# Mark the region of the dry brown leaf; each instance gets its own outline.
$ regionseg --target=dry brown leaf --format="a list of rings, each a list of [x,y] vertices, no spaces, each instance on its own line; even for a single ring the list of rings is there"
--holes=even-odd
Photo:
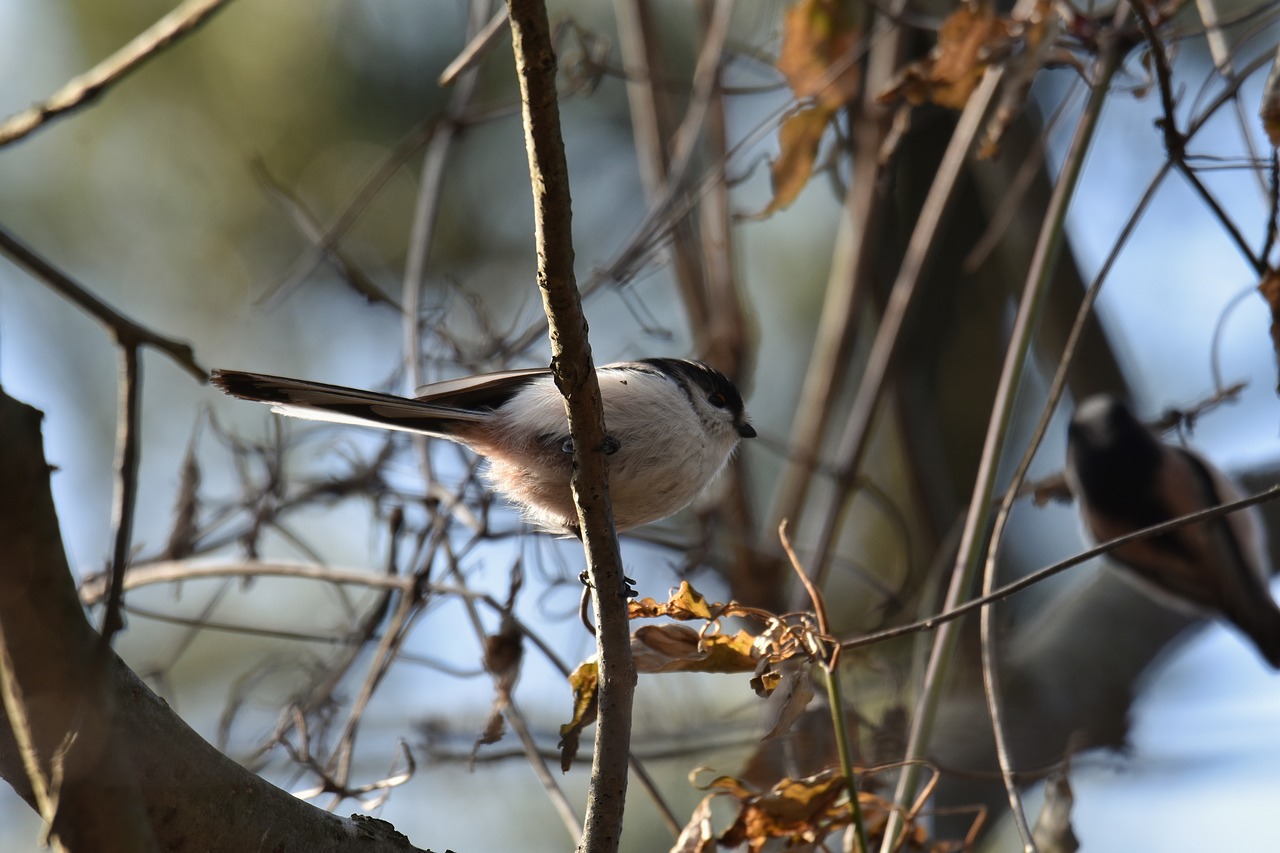
[[[767,792],[740,798],[741,809],[733,825],[720,836],[722,846],[733,847],[749,842],[751,850],[759,850],[768,839],[786,838],[796,842],[812,842],[824,837],[849,819],[848,809],[836,805],[847,788],[843,775],[833,769],[804,779],[783,779]]]
[[[711,820],[710,804],[715,795],[709,795],[703,799],[695,809],[672,849],[669,853],[716,853],[717,843]]]
[[[770,168],[773,196],[768,205],[752,218],[763,218],[792,204],[812,176],[821,140],[829,123],[839,110],[857,97],[861,86],[861,67],[855,60],[861,34],[862,7],[857,0],[797,0],[784,13],[782,42],[777,66],[798,99],[812,101],[791,114],[782,124],[779,131],[779,155]]]
[[[680,620],[689,620],[696,619],[711,620],[725,610],[726,604],[708,604],[704,596],[686,581],[682,581],[679,588],[672,594],[667,602],[661,603],[652,598],[634,599],[628,602],[628,615],[630,619],[667,617]]]
[[[1273,147],[1280,147],[1280,46],[1277,46],[1277,52],[1265,83],[1261,102],[1260,113],[1264,129]]]
[[[1270,329],[1273,347],[1279,361],[1280,359],[1280,273],[1271,272],[1258,284],[1258,290],[1267,303],[1271,310],[1272,322]],[[1280,393],[1280,383],[1278,383],[1276,392]]]
[[[782,42],[777,67],[784,76],[798,99],[812,98],[830,114],[857,96],[860,83],[860,67],[854,60],[854,53],[860,38],[859,5],[855,0],[797,0],[784,13]]]
[[[558,746],[561,752],[561,769],[567,773],[578,751],[582,731],[596,720],[598,708],[598,665],[593,659],[579,665],[569,677],[574,696],[574,709],[571,721],[559,727],[561,739]]]
[[[1021,43],[1021,49],[1011,54],[1006,65],[1006,75],[1002,85],[998,104],[986,127],[978,154],[980,159],[992,159],[998,154],[1000,142],[1007,128],[1024,108],[1035,78],[1043,67],[1058,54],[1057,39],[1062,27],[1062,19],[1053,3],[1048,0],[1040,0],[1026,19],[1021,19],[1013,25]],[[1081,77],[1088,77],[1081,67]]]
[[[692,672],[737,673],[754,671],[758,663],[754,650],[754,637],[742,631],[734,635],[702,635],[687,626],[670,624],[658,626],[643,626],[632,634],[632,653],[637,671],[647,673]]]
[[[484,728],[473,746],[473,758],[480,746],[497,742],[505,734],[505,723],[504,710],[510,703],[512,691],[520,675],[520,666],[523,655],[523,632],[514,618],[505,614],[499,631],[489,636],[486,640],[484,655],[484,667],[495,678],[495,698]]]
[[[498,742],[505,735],[505,717],[501,710],[495,707],[490,712],[482,731],[473,745],[472,754],[472,760],[476,757],[480,747]]]
[[[789,733],[795,721],[803,714],[814,694],[807,666],[792,661],[783,665],[782,691],[776,690],[771,694],[769,712],[773,724],[763,738],[768,739]]]
[[[845,778],[839,770],[833,768],[802,778],[783,778],[764,792],[741,779],[726,775],[720,776],[703,785],[693,783],[696,788],[710,792],[699,806],[689,826],[699,823],[696,831],[687,828],[681,838],[701,839],[709,830],[709,820],[704,824],[699,821],[700,816],[709,812],[710,802],[714,797],[727,797],[737,802],[739,810],[735,821],[718,839],[722,847],[738,847],[745,844],[750,851],[761,851],[772,839],[787,839],[784,849],[790,851],[808,850],[814,844],[849,825],[851,818]],[[859,799],[864,824],[871,839],[877,842],[883,835],[892,806],[887,800],[868,792],[860,792]],[[908,822],[906,834],[909,849],[923,849],[928,836],[913,820]],[[712,849],[695,847],[682,848],[678,846],[671,853],[683,853],[684,849],[699,851]]]
[[[751,680],[750,685],[756,694],[762,698],[768,698],[783,681],[783,674],[777,667],[771,667],[756,674]]]
[[[963,3],[944,22],[939,31],[937,44],[927,57],[907,67],[892,86],[876,98],[880,103],[891,103],[903,99],[917,105],[930,101],[936,104],[956,110],[962,109],[994,57],[1002,54],[1010,36],[1010,23],[998,17],[986,6],[975,8]]]
[[[496,678],[496,682],[499,693],[508,698],[520,674],[520,666],[523,655],[523,632],[514,618],[507,614],[503,618],[499,631],[489,636],[486,640],[484,655],[484,665],[487,671]]]
[[[807,184],[812,174],[819,150],[819,146],[827,125],[833,116],[833,111],[823,106],[815,106],[800,109],[785,119],[779,130],[779,155],[770,166],[773,196],[769,203],[757,216],[765,217],[792,204]]]

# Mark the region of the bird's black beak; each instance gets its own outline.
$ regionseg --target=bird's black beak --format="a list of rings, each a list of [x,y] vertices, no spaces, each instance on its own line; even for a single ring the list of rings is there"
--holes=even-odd
[[[736,429],[740,437],[745,438],[752,438],[757,436],[757,432],[748,422],[741,422],[736,425]]]

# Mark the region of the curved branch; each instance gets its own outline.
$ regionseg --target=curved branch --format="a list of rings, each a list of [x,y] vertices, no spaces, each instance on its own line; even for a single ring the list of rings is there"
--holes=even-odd
[[[142,64],[196,29],[231,0],[188,0],[137,36],[117,52],[87,72],[74,78],[44,102],[12,115],[0,123],[0,147],[25,137],[53,120],[91,103],[103,94],[107,88],[122,79]]]
[[[420,851],[384,822],[365,817],[342,819],[295,798],[232,761],[195,733],[108,648],[86,620],[65,558],[40,437],[41,413],[0,393],[0,483],[0,553],[6,554],[0,584],[0,675],[6,698],[0,716],[0,776],[32,802],[41,786],[47,802],[56,799],[56,815],[41,809],[58,840],[69,850],[130,851],[189,847],[193,839],[217,839],[213,848],[227,850],[304,849],[337,853],[363,841],[362,851]],[[34,780],[26,765],[40,767]]]
[[[196,362],[190,345],[163,336],[139,324],[120,313],[34,251],[6,229],[0,226],[0,252],[104,325],[118,344],[126,347],[144,345],[152,346],[168,355],[171,359],[202,383],[207,381],[209,373]]]

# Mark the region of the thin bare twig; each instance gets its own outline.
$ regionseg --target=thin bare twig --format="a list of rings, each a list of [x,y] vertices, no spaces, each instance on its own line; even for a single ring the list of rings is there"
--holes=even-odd
[[[495,45],[499,36],[506,30],[507,10],[504,6],[498,9],[480,31],[471,35],[466,45],[456,58],[442,71],[437,80],[439,86],[443,88],[451,85],[460,74],[475,67]]]
[[[821,587],[829,563],[828,558],[870,438],[872,422],[903,343],[902,331],[916,304],[917,287],[941,242],[936,236],[955,199],[960,174],[994,104],[1004,72],[1000,67],[990,66],[962,112],[918,218],[869,353],[861,382],[850,410],[837,455],[836,493],[822,518],[810,570]],[[1034,0],[1020,0],[1015,16],[1028,10]]]
[[[130,552],[138,489],[138,469],[140,461],[141,403],[141,380],[137,346],[129,342],[120,346],[120,365],[115,484],[113,499],[113,545],[110,569],[110,586],[101,630],[103,645],[109,645],[114,634],[124,626],[120,611],[124,589],[123,585]]]
[[[1010,596],[1096,557],[1103,556],[1132,542],[1156,537],[1192,524],[1217,518],[1244,509],[1280,498],[1280,484],[1241,499],[1183,516],[1106,541],[1066,559],[1031,573],[993,591],[988,595],[977,597],[926,619],[842,641],[841,648],[847,650],[877,644],[884,641],[916,632],[931,630]]]
[[[842,447],[842,486],[855,478],[868,441],[872,417],[901,342],[901,328],[913,301],[915,285],[936,244],[935,231],[950,202],[956,177],[991,106],[1004,74],[1000,69],[990,68],[966,105],[929,196],[925,210],[937,207],[931,218],[922,213],[875,340]],[[966,593],[976,569],[977,539],[989,511],[996,464],[1011,411],[1017,376],[1023,364],[1011,365],[1012,355],[1007,360],[984,447],[980,470],[944,608],[954,608]],[[948,670],[955,643],[955,633],[945,626],[934,638],[924,676],[918,711],[913,717],[906,752],[907,759],[920,755],[931,732],[939,703],[941,675]],[[825,564],[845,502],[841,488],[825,518],[820,540],[819,572]],[[1032,315],[1039,312],[1040,298],[1029,284],[1014,335],[1030,336]],[[919,783],[917,766],[909,765],[900,774],[893,800],[900,805],[911,800]],[[890,851],[904,827],[897,809],[890,814],[881,850]],[[1054,260],[1059,242],[1042,242],[1036,249],[1040,264]],[[1033,10],[1035,0],[1019,0],[1011,16],[1024,20]]]
[[[206,382],[209,374],[195,361],[192,349],[189,345],[160,335],[121,314],[25,244],[9,231],[0,226],[0,251],[58,293],[104,325],[119,345],[149,345],[163,352],[200,382]]]
[[[261,160],[255,160],[251,166],[253,175],[266,192],[288,215],[298,229],[314,247],[315,254],[308,253],[301,261],[307,275],[314,267],[314,259],[327,258],[337,272],[359,294],[371,303],[385,303],[397,311],[402,309],[397,302],[381,290],[347,253],[329,235],[298,197],[273,176]],[[286,293],[292,289],[292,282],[301,280],[297,270],[285,281],[288,286],[279,287],[278,293]]]
[[[171,45],[192,32],[230,2],[230,0],[187,0],[88,72],[74,78],[45,101],[12,115],[0,123],[0,147],[9,144],[30,134],[49,122],[93,102],[111,86]]]
[[[966,565],[966,574],[976,571],[983,552],[981,541],[987,527],[998,468],[1014,412],[1015,403],[1035,328],[1052,282],[1057,257],[1065,238],[1066,216],[1072,200],[1104,106],[1109,95],[1110,82],[1120,64],[1123,54],[1115,36],[1103,39],[1093,87],[1060,171],[1038,240],[998,386],[968,522],[961,543],[957,566]],[[998,663],[995,648],[994,607],[985,607],[981,614],[981,649],[984,691],[995,737],[997,757],[1014,820],[1027,853],[1035,853],[1037,848],[1016,782],[1001,699]],[[982,588],[984,595],[994,590],[1000,541],[994,533],[986,550]],[[1014,495],[1032,460],[1025,454],[1008,495]],[[960,589],[968,589],[969,584],[961,580]],[[1119,15],[1115,27],[1122,23]]]
[[[1164,114],[1157,123],[1163,132],[1167,156],[1213,212],[1219,223],[1251,266],[1256,274],[1261,275],[1266,270],[1265,260],[1256,256],[1240,230],[1187,162],[1186,146],[1191,134],[1179,131],[1176,112],[1176,101],[1173,91],[1172,72],[1165,46],[1158,33],[1152,20],[1152,12],[1145,0],[1129,0],[1129,5],[1134,11],[1139,27],[1148,43],[1153,62],[1158,89]]]
[[[624,810],[633,700],[636,676],[632,660],[624,578],[609,499],[603,411],[587,333],[587,325],[575,279],[568,172],[560,126],[556,82],[556,62],[545,4],[540,0],[509,0],[508,4],[534,199],[538,281],[548,322],[552,353],[551,367],[557,388],[564,397],[575,457],[571,486],[587,561],[592,600],[597,616],[596,642],[599,661],[599,713],[593,757],[591,786],[580,852],[609,853],[619,848]]]

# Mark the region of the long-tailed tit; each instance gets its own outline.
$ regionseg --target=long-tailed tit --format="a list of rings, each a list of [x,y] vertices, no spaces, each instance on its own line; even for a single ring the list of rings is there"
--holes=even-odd
[[[214,371],[212,383],[230,395],[272,405],[275,412],[309,419],[361,424],[430,435],[463,444],[489,460],[487,476],[494,489],[520,506],[530,520],[554,532],[577,531],[577,518],[571,495],[572,450],[563,400],[548,369],[527,369],[484,374],[426,385],[413,399],[287,378],[226,370]],[[610,364],[597,369],[606,426],[611,501],[617,530],[623,531],[665,518],[690,504],[724,466],[741,439],[757,435],[745,416],[741,394],[727,377],[701,362],[664,358]]]
[[[1192,452],[1162,442],[1119,401],[1106,395],[1088,398],[1078,406],[1069,428],[1066,476],[1087,529],[1096,540],[1104,541],[1240,498],[1239,493],[1221,473]],[[1167,604],[1225,618],[1250,638],[1271,666],[1280,669],[1280,610],[1270,596],[1260,521],[1256,511],[1246,510],[1191,524],[1154,537],[1128,543],[1110,554],[1145,591]]]

